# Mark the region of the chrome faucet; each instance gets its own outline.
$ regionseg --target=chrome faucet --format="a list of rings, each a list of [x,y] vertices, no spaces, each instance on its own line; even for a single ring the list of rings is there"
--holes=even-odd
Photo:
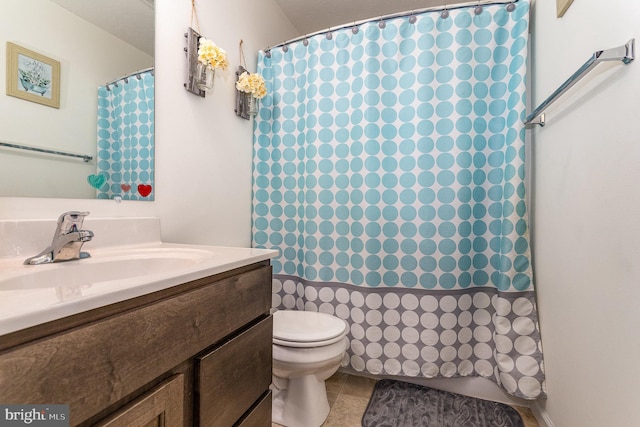
[[[38,254],[23,261],[25,265],[33,265],[87,258],[91,255],[86,252],[81,252],[81,248],[84,243],[91,240],[94,235],[92,231],[81,229],[85,217],[89,212],[70,211],[62,214],[58,220],[56,230],[51,245]]]

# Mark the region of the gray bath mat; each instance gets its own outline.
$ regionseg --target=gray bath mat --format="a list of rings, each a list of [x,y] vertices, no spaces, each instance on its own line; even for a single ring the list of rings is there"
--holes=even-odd
[[[523,421],[515,409],[505,404],[478,399],[457,394],[433,389],[399,381],[385,379],[377,382],[362,420],[362,427],[524,427]]]

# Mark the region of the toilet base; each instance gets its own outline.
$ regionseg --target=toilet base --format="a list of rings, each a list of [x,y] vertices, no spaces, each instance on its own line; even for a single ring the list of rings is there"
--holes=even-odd
[[[272,417],[272,422],[288,427],[318,427],[322,425],[328,416],[330,409],[326,392],[325,381],[312,374],[290,379],[275,378],[272,387],[273,394]]]

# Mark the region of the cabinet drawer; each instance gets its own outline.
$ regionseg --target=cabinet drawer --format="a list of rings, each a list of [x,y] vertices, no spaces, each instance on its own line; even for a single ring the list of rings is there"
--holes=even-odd
[[[147,384],[268,312],[271,304],[271,267],[262,267],[217,281],[213,278],[200,280],[202,286],[169,298],[39,340],[32,344],[17,347],[0,353],[0,401],[4,404],[70,403],[71,425],[80,424],[101,411],[132,394]]]
[[[269,317],[225,343],[211,352],[197,359],[197,373],[196,382],[198,407],[197,412],[200,426],[215,427],[228,427],[234,425],[251,406],[268,390],[272,377],[272,316]]]
[[[236,427],[271,427],[271,390],[268,391],[270,392],[266,394],[258,404],[253,407]]]
[[[240,422],[236,427],[270,427],[272,424],[272,394],[270,390],[260,401],[260,402],[253,407]]]

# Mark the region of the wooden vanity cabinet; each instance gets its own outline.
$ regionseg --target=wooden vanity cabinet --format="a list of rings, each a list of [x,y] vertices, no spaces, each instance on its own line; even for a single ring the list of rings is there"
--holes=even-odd
[[[70,404],[71,425],[116,427],[147,426],[221,426],[266,427],[271,425],[271,396],[270,391],[272,355],[271,270],[268,260],[205,278],[0,337],[0,401],[4,404]]]

